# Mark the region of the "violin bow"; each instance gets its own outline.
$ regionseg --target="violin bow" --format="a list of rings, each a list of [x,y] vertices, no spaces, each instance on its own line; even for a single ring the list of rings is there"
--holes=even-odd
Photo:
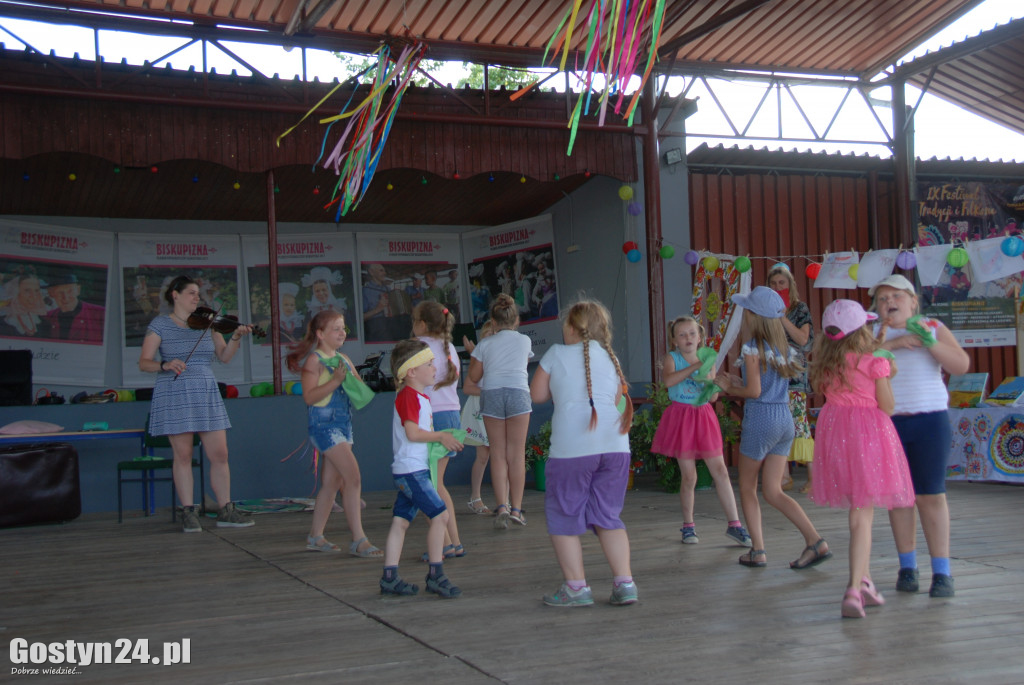
[[[200,337],[196,342],[186,357],[182,362],[186,364],[202,341],[208,331],[212,330],[213,323],[223,308],[224,304],[222,303],[221,305],[209,320],[206,327],[202,329]],[[181,374],[179,372],[174,379],[175,381],[180,378]]]

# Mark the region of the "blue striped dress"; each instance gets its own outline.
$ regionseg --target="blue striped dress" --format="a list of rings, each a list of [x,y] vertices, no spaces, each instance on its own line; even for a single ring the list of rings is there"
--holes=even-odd
[[[214,359],[215,345],[210,335],[219,335],[209,330],[187,362],[187,370],[176,380],[173,371],[162,371],[158,373],[151,403],[150,431],[151,435],[167,435],[230,429],[230,423],[210,363]],[[169,316],[157,316],[150,322],[147,332],[160,336],[159,356],[164,361],[186,358],[203,332],[179,326]]]

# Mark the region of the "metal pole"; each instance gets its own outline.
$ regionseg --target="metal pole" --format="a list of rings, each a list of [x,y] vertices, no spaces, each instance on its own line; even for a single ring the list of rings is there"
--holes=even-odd
[[[647,134],[642,137],[643,153],[644,202],[645,228],[649,282],[648,301],[650,320],[651,379],[656,382],[661,381],[659,363],[666,352],[666,339],[661,333],[665,328],[663,263],[659,253],[662,242],[661,220],[660,165],[658,146],[658,123],[653,78],[645,83],[641,102],[642,114]]]
[[[270,332],[272,348],[273,376],[274,394],[282,394],[283,389],[280,351],[281,347],[280,322],[280,313],[278,309],[278,275],[277,244],[275,181],[273,168],[267,172],[267,236],[271,317]]]

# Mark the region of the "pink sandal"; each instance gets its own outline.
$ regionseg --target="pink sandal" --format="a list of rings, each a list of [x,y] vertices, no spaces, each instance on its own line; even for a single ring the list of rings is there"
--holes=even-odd
[[[848,588],[845,593],[841,606],[841,615],[845,618],[864,618],[865,614],[863,606],[863,599],[859,590],[852,588]]]
[[[870,578],[864,577],[861,582],[861,586],[860,590],[863,604],[865,607],[870,606],[879,606],[884,605],[885,600],[881,593],[877,590]]]

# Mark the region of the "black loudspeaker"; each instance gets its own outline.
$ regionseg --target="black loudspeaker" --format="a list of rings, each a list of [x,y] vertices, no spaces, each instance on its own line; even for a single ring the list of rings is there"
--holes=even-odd
[[[32,353],[28,350],[0,350],[0,406],[32,405]]]

